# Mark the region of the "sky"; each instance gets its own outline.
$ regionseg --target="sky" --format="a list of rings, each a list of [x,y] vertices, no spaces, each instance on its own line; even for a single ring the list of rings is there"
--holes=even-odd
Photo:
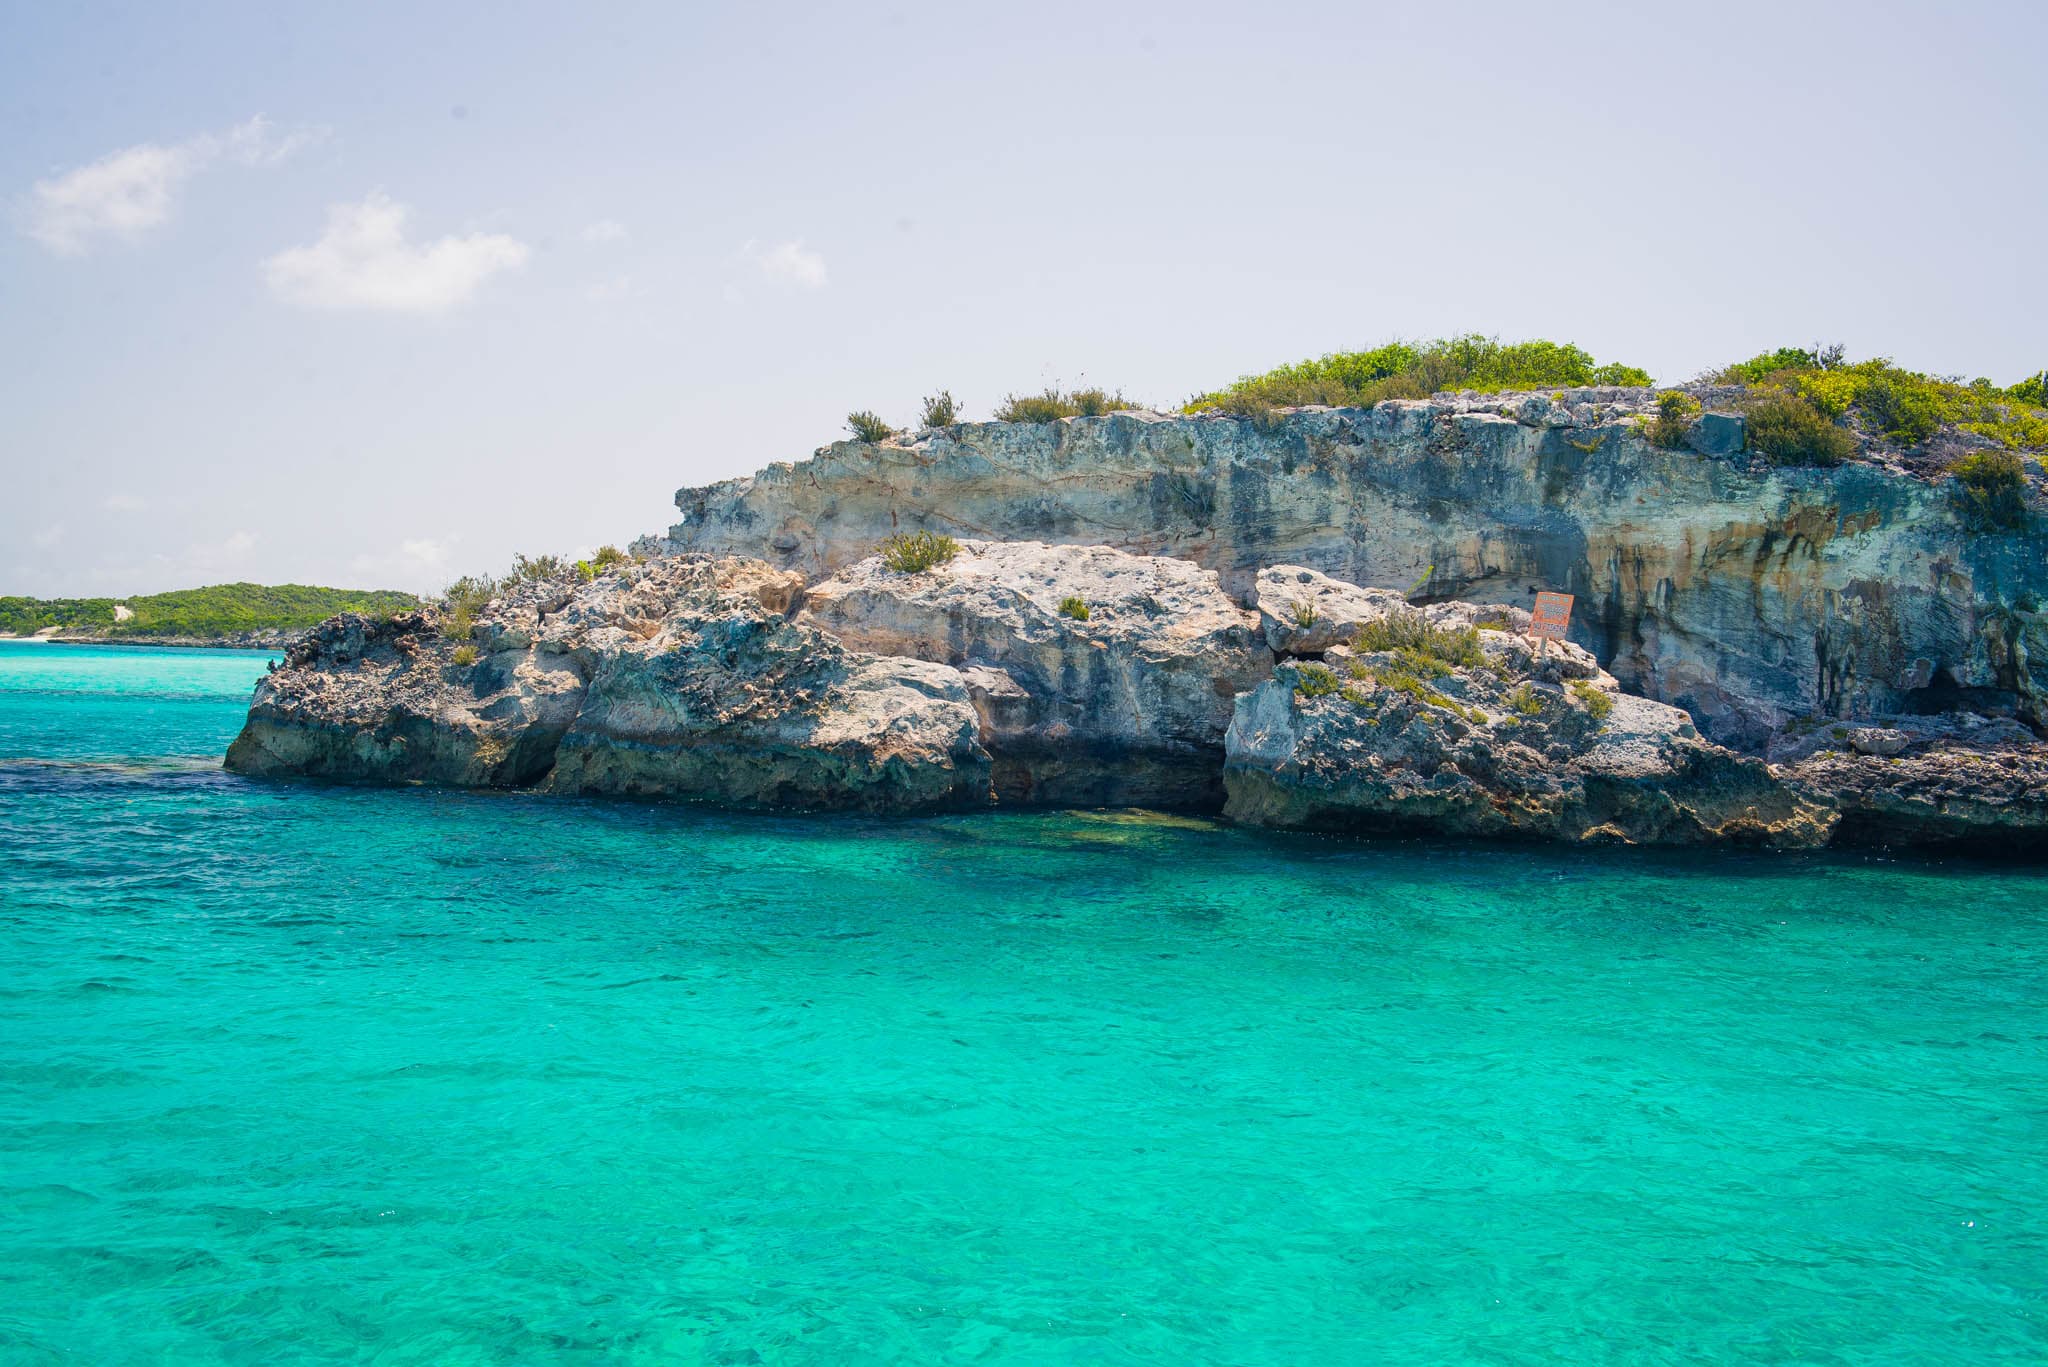
[[[945,387],[977,418],[1011,392],[1092,382],[1165,406],[1246,373],[1330,351],[1461,332],[1566,340],[1673,382],[1766,348],[1831,340],[1923,370],[2011,382],[2048,365],[2048,5],[2013,3],[1641,3],[833,5],[53,4],[0,0],[0,594],[128,595],[239,579],[430,590],[523,553],[580,551],[668,526],[674,490],[809,455],[861,408],[909,424],[923,395]]]

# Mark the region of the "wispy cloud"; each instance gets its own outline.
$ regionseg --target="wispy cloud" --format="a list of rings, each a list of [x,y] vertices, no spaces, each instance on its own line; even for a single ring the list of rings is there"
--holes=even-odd
[[[426,242],[407,241],[406,223],[410,210],[375,190],[359,204],[333,205],[322,237],[311,244],[282,251],[262,262],[262,271],[274,296],[286,302],[315,309],[384,311],[420,314],[443,313],[469,300],[489,277],[522,266],[531,253],[525,244],[505,234],[450,235]]]
[[[205,134],[172,144],[142,143],[109,154],[97,160],[34,185],[21,212],[21,230],[59,256],[80,256],[105,239],[133,241],[170,219],[180,190],[191,177],[223,157],[250,168],[278,165],[323,135],[318,129],[280,130],[260,115],[219,134]]]
[[[763,246],[750,239],[741,247],[741,256],[768,279],[786,287],[809,289],[823,288],[827,283],[826,263],[821,254],[804,248],[802,241],[798,239]]]
[[[417,590],[439,588],[451,579],[452,549],[449,543],[431,538],[402,540],[397,546],[383,551],[358,554],[350,562],[351,571],[364,582],[378,586],[400,586]]]
[[[613,244],[625,241],[629,235],[628,229],[623,224],[611,219],[601,219],[586,225],[581,231],[580,235],[583,241],[595,245]]]

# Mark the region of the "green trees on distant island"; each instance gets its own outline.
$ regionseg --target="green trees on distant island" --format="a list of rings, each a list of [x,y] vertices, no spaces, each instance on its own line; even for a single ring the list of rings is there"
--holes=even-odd
[[[418,607],[417,596],[399,591],[337,589],[311,586],[237,583],[126,598],[39,599],[0,595],[0,631],[26,635],[55,626],[71,633],[134,637],[167,636],[213,637],[253,631],[303,629],[342,611],[386,615]],[[133,615],[122,619],[116,605],[126,608]]]

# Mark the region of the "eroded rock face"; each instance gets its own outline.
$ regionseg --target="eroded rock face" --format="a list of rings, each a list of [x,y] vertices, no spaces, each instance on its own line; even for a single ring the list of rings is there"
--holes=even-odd
[[[1894,718],[1883,728],[1823,728],[1780,742],[1781,772],[1841,808],[1837,842],[1917,847],[1964,846],[1999,855],[2036,858],[2048,853],[2048,746],[2013,722],[1957,713],[1943,716]]]
[[[1283,565],[1260,570],[1255,579],[1254,594],[1264,638],[1275,653],[1299,656],[1320,655],[1332,646],[1349,643],[1361,625],[1407,607],[1405,596],[1393,590],[1362,588],[1301,566]]]
[[[635,567],[582,586],[527,585],[488,606],[465,644],[446,640],[435,615],[418,614],[388,623],[336,618],[309,636],[259,688],[247,723],[228,754],[228,767],[249,773],[686,798],[744,807],[918,811],[984,805],[990,798],[989,764],[964,678],[945,666],[861,654],[788,619],[802,592],[802,579],[756,562],[686,557]],[[478,652],[474,664],[456,662],[462,644]]]
[[[1836,817],[1829,803],[1782,780],[1765,764],[1703,741],[1684,711],[1624,692],[1577,646],[1537,648],[1518,634],[1476,630],[1480,613],[1465,605],[1446,605],[1433,615],[1440,632],[1471,628],[1471,635],[1391,650],[1333,650],[1327,662],[1282,662],[1271,680],[1240,698],[1228,736],[1228,815],[1248,823],[1287,828],[1408,832],[1655,844],[1725,842],[1799,848],[1825,843]]]
[[[1386,402],[1370,410],[1299,410],[1270,427],[1231,418],[1123,414],[1042,424],[969,423],[880,444],[841,441],[804,462],[677,494],[683,516],[666,543],[679,549],[747,554],[818,577],[844,569],[899,527],[1086,544],[1185,558],[1221,572],[1228,590],[1243,593],[1266,565],[1300,565],[1355,584],[1527,607],[1537,587],[1576,594],[1573,635],[1633,691],[1688,709],[1710,738],[1754,749],[1790,718],[1819,714],[1851,719],[1961,704],[2041,714],[2048,674],[2048,532],[1977,532],[1963,522],[1948,486],[1887,463],[1856,462],[1831,469],[1774,468],[1743,450],[1733,391],[1698,391],[1710,410],[1679,451],[1650,446],[1635,425],[1655,403],[1650,390],[1599,390]]]
[[[953,560],[923,572],[901,575],[869,556],[808,591],[801,621],[836,636],[848,648],[957,666],[965,678],[982,722],[982,741],[993,755],[996,790],[1005,802],[1213,807],[1221,804],[1223,741],[1236,695],[1269,675],[1271,656],[1249,615],[1224,594],[1215,574],[1184,560],[1136,556],[1111,548],[968,540]]]

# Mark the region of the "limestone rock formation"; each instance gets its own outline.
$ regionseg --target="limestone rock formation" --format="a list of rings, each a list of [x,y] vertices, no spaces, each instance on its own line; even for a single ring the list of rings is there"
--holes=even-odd
[[[1358,649],[1334,648],[1324,662],[1281,662],[1271,680],[1239,699],[1228,737],[1228,815],[1246,823],[1290,828],[1405,832],[1656,844],[1726,842],[1798,848],[1825,843],[1835,819],[1831,804],[1778,778],[1767,765],[1703,741],[1681,710],[1626,693],[1578,646],[1535,646],[1526,637],[1481,626],[1482,611],[1456,604],[1429,617],[1397,610],[1382,619],[1381,639],[1361,639]]]
[[[2017,723],[1965,714],[1894,718],[1883,728],[1821,727],[1782,739],[1776,747],[1781,772],[1841,808],[1837,842],[1915,847],[1967,846],[2006,856],[2048,855],[2048,745]]]
[[[1269,675],[1271,657],[1251,617],[1222,591],[1216,575],[1182,559],[1136,556],[1110,548],[968,540],[952,560],[913,575],[890,571],[877,556],[863,559],[808,592],[802,621],[832,634],[849,648],[954,665],[963,672],[982,721],[982,741],[993,756],[996,791],[1003,801],[1208,807],[1220,806],[1223,741],[1236,695]]]
[[[682,517],[663,544],[675,549],[748,554],[816,578],[850,566],[892,530],[925,527],[960,536],[1108,545],[1143,554],[1182,557],[1219,571],[1228,590],[1245,593],[1264,566],[1297,564],[1357,585],[1526,607],[1538,587],[1577,595],[1572,635],[1631,690],[1687,709],[1710,738],[1754,749],[1791,719],[1816,714],[1852,719],[1962,705],[2042,715],[2048,666],[2048,532],[1972,529],[1949,486],[1875,452],[1837,468],[1778,468],[1741,448],[1740,391],[1696,388],[1706,409],[1680,450],[1651,446],[1639,426],[1655,399],[1652,390],[1593,389],[1384,402],[1371,409],[1300,409],[1270,424],[1231,417],[1127,413],[1042,424],[967,423],[876,443],[838,442],[803,462],[677,494]]]
[[[486,607],[466,643],[446,640],[437,614],[414,614],[381,623],[353,616],[333,619],[294,647],[281,668],[259,685],[247,724],[228,752],[228,767],[245,773],[486,787],[542,786],[550,791],[680,797],[748,807],[914,811],[986,805],[990,766],[963,678],[948,667],[850,652],[816,629],[791,622],[802,580],[755,562],[691,557],[632,567],[581,586],[545,582],[513,591]]]

